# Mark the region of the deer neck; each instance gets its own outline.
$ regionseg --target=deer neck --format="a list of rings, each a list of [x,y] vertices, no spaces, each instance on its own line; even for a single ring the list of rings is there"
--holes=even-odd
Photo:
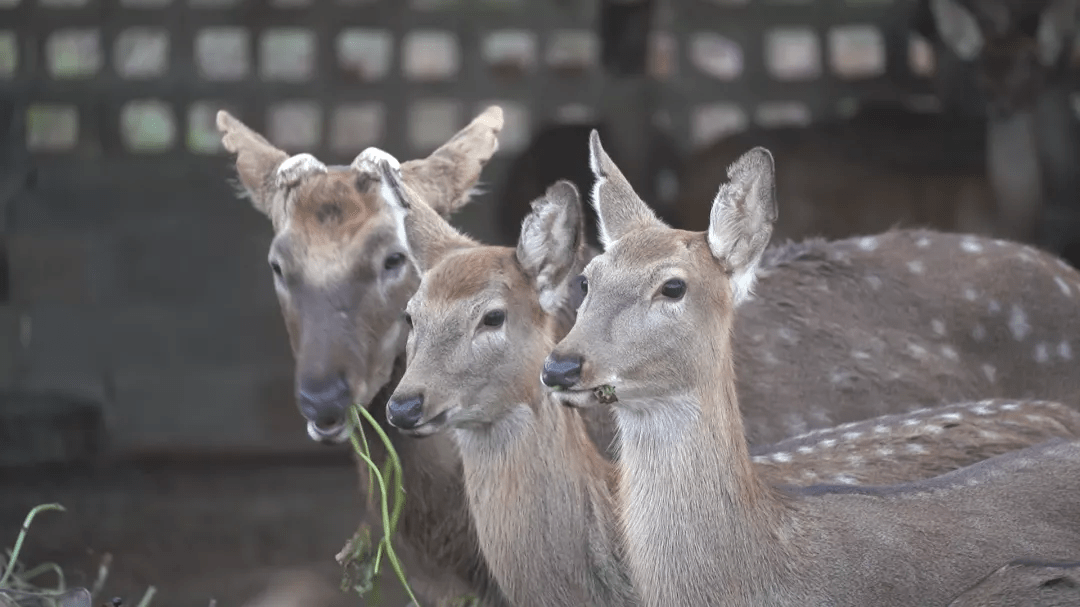
[[[595,607],[638,604],[619,554],[617,517],[614,512],[613,487],[614,471],[590,440],[580,414],[545,397],[515,407],[506,418],[484,429],[458,429],[455,434],[464,466],[466,491],[482,551],[492,571],[510,600],[516,605],[590,605]]]
[[[622,402],[616,409],[621,442],[619,494],[628,563],[635,586],[643,593],[643,605],[729,604],[734,605],[770,604],[770,591],[791,567],[792,558],[784,540],[792,523],[780,496],[753,472],[737,400],[729,345],[727,354],[715,352],[721,368],[705,369],[685,383],[692,388],[683,394],[663,399]]]

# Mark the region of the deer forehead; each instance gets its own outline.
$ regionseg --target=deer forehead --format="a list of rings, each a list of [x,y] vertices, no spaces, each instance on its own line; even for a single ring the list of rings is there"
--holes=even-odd
[[[532,289],[519,266],[514,262],[514,250],[504,247],[480,246],[451,252],[423,276],[420,289],[410,304],[413,308],[422,306],[426,309],[440,309],[448,311],[460,309],[462,305],[478,305],[485,301],[515,293],[527,292]]]
[[[695,281],[716,282],[720,274],[727,274],[727,265],[712,256],[705,234],[664,228],[642,230],[629,234],[612,244],[604,254],[594,258],[585,271],[593,284],[633,284],[639,286],[676,277]]]

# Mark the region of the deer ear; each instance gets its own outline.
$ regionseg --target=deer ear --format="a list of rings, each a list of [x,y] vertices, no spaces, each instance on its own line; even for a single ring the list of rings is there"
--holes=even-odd
[[[560,180],[548,188],[545,195],[532,202],[532,211],[523,221],[521,234],[516,251],[518,262],[533,279],[542,309],[549,314],[556,314],[563,306],[568,294],[567,289],[571,272],[577,261],[584,253],[583,213],[579,194],[576,188],[569,180]]]
[[[643,227],[664,225],[636,193],[628,181],[602,147],[598,133],[594,128],[590,134],[590,166],[595,178],[592,194],[592,203],[598,214],[598,229],[602,244],[606,248],[629,232]]]
[[[957,56],[966,61],[972,61],[981,51],[985,42],[979,23],[972,13],[955,0],[928,0],[930,12],[939,37]]]
[[[398,228],[399,237],[406,246],[414,264],[421,273],[428,271],[448,253],[453,250],[477,245],[477,243],[460,233],[415,194],[403,181],[400,169],[384,158],[375,162],[379,175],[381,196],[389,206]]]
[[[718,259],[728,264],[731,270],[735,304],[741,303],[750,292],[755,281],[757,265],[769,241],[778,212],[775,190],[774,163],[771,153],[763,147],[755,147],[741,156],[727,170],[729,182],[722,185],[713,203],[707,237],[712,254]]]
[[[217,128],[222,134],[222,143],[227,151],[236,155],[236,167],[241,182],[256,208],[268,216],[277,225],[281,219],[279,205],[274,204],[283,189],[293,186],[309,174],[326,172],[326,166],[310,154],[303,153],[290,157],[283,151],[273,146],[262,136],[224,110],[219,110],[216,119]]]
[[[402,164],[403,179],[419,196],[441,215],[447,217],[468,203],[484,167],[498,149],[498,136],[504,124],[503,111],[499,106],[490,106],[465,127],[426,158],[408,161]]]
[[[1059,61],[1067,43],[1072,40],[1077,28],[1077,0],[1057,0],[1044,9],[1040,17],[1036,33],[1037,49],[1040,62],[1046,67],[1052,67]]]

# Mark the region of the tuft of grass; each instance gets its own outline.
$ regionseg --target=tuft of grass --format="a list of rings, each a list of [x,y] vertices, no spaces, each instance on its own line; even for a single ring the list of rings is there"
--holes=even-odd
[[[387,435],[365,408],[355,404],[350,410],[351,427],[350,442],[359,459],[367,465],[370,471],[368,493],[372,496],[377,484],[382,523],[382,538],[373,544],[370,526],[363,522],[336,558],[343,569],[342,591],[352,590],[362,598],[366,596],[369,604],[378,605],[380,600],[378,578],[385,556],[413,604],[419,604],[412,591],[392,544],[391,539],[397,527],[406,497],[402,480],[403,473],[400,460]],[[361,422],[361,415],[376,432],[387,452],[388,456],[382,470],[372,460],[368,441]],[[392,489],[392,508],[388,488]]]
[[[20,598],[43,598],[57,605],[81,606],[90,607],[95,597],[101,592],[108,574],[112,559],[111,554],[105,554],[99,567],[98,575],[91,590],[79,587],[68,590],[63,570],[56,563],[44,563],[28,569],[19,561],[20,552],[34,519],[40,512],[51,510],[67,512],[60,503],[40,504],[29,512],[24,521],[13,547],[0,556],[0,600],[6,595],[18,600]],[[45,574],[52,572],[58,581],[54,587],[44,586],[34,582]],[[150,586],[136,607],[149,607],[157,588]],[[1,600],[0,604],[7,605],[6,601]]]

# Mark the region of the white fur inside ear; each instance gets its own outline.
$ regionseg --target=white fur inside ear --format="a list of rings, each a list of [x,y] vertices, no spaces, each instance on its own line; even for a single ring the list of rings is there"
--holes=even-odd
[[[601,242],[605,249],[609,246],[612,242],[606,230],[600,208],[600,193],[601,189],[607,180],[602,171],[600,165],[600,160],[597,156],[600,147],[594,147],[590,145],[589,164],[594,176],[595,180],[590,193],[590,203],[596,211],[598,220],[597,224],[598,232]]]
[[[352,163],[352,168],[360,172],[373,173],[378,174],[378,162],[385,161],[395,170],[400,170],[400,162],[392,155],[376,147],[368,147],[360,153]]]
[[[929,0],[932,14],[941,39],[962,59],[966,61],[973,60],[983,48],[984,40],[979,24],[973,15],[955,0]]]
[[[295,185],[304,177],[310,174],[319,173],[327,173],[327,166],[309,153],[302,153],[290,157],[283,161],[279,166],[277,170],[277,185],[280,187],[287,187]]]
[[[398,185],[402,188],[406,187],[400,181],[399,165],[391,169],[392,176],[385,173],[381,176],[380,187],[380,195],[387,204],[395,223],[396,233],[400,244],[410,251],[405,224],[406,217],[408,210],[405,205],[405,201],[400,200],[394,187],[388,182],[388,178],[392,178],[399,181]]]
[[[734,272],[731,280],[732,284],[734,306],[737,306],[750,299],[757,277],[757,263],[755,262],[746,270]]]

